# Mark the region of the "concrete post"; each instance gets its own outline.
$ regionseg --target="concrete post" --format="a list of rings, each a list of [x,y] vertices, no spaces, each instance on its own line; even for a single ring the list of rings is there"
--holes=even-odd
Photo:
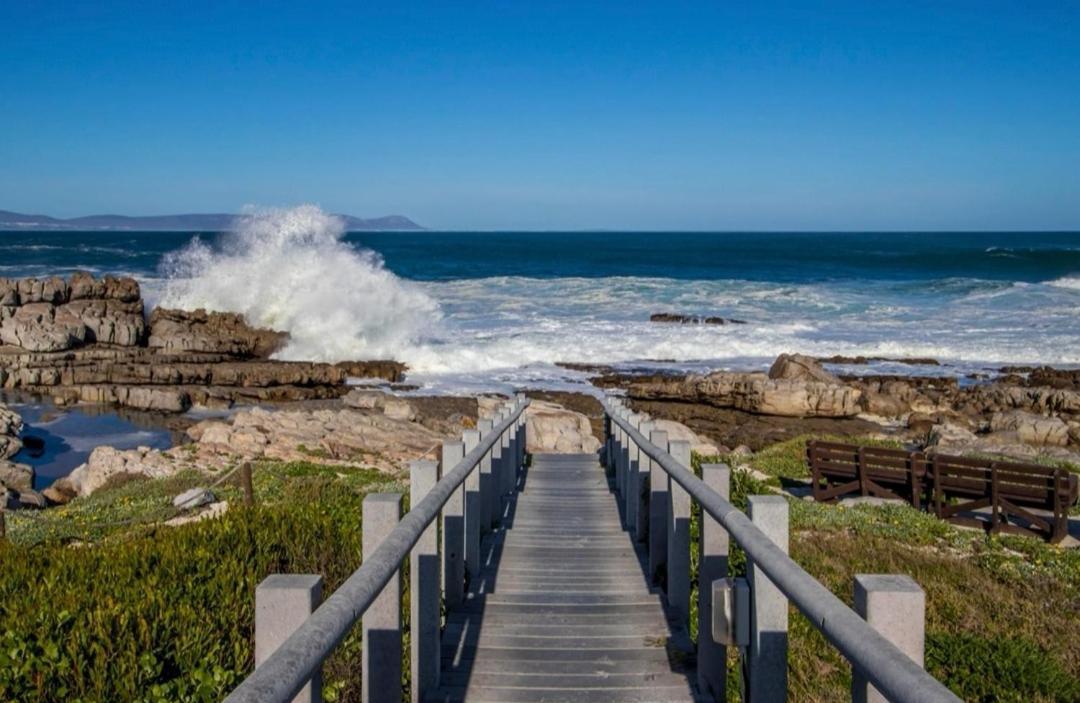
[[[317,575],[274,574],[267,577],[257,586],[255,594],[255,663],[256,669],[297,629],[318,606],[322,599],[322,577]],[[323,700],[321,688],[321,671],[318,671],[294,699],[292,703],[319,703]]]
[[[401,588],[400,573],[396,573],[362,617],[362,703],[401,703],[402,661]],[[398,523],[401,516],[401,495],[394,493],[367,494],[362,503],[362,549],[364,555],[372,554]]]
[[[495,511],[495,489],[492,472],[493,462],[493,450],[489,450],[481,460],[478,470],[480,475],[480,496],[481,500],[480,515],[480,525],[482,533],[490,532]],[[478,420],[477,426],[482,443],[490,436],[493,430],[493,421],[490,417]]]
[[[688,624],[690,609],[690,532],[691,498],[684,488],[668,477],[667,584],[667,600],[677,618],[684,624]],[[691,471],[691,455],[690,442],[683,440],[668,442],[668,454],[687,470]]]
[[[925,593],[913,579],[904,575],[868,575],[856,574],[854,581],[854,598],[855,610],[872,627],[919,665],[924,666],[925,608]],[[887,699],[857,670],[852,671],[852,703],[886,703]]]
[[[467,577],[471,580],[475,580],[480,572],[481,564],[480,537],[483,509],[480,486],[480,471],[478,466],[472,469],[464,483],[465,493],[464,540],[465,569]],[[480,443],[480,430],[465,430],[463,434],[463,450],[466,455],[473,451]]]
[[[636,504],[634,511],[635,519],[631,533],[633,539],[637,542],[645,542],[647,538],[649,517],[648,513],[649,507],[648,493],[645,489],[647,484],[652,460],[644,452],[640,450],[637,470],[632,474],[630,491]],[[644,437],[649,438],[655,426],[655,422],[647,421],[640,424],[639,431]]]
[[[668,500],[668,476],[657,462],[650,462],[649,528],[648,540],[649,552],[649,577],[654,583],[659,581],[660,574],[667,562]],[[665,450],[668,445],[667,432],[654,430],[650,433],[650,442],[660,448]]]
[[[771,703],[787,700],[788,605],[784,595],[748,557],[748,578],[752,597],[749,657],[749,674],[747,685],[749,703]],[[758,528],[787,554],[789,547],[789,505],[784,497],[773,495],[755,495],[749,497],[749,518]]]
[[[698,686],[700,691],[719,703],[726,702],[726,670],[727,652],[726,647],[716,642],[712,636],[712,613],[713,601],[710,584],[728,575],[729,536],[726,530],[714,519],[702,510],[699,544],[698,643]],[[702,469],[702,481],[725,499],[730,499],[730,468],[724,464],[703,464]]]
[[[626,438],[626,435],[620,425],[616,424],[614,438],[614,470],[615,486],[617,495],[622,495],[622,485]],[[619,407],[616,411],[616,417],[622,419],[625,415],[625,410]]]
[[[453,492],[442,510],[442,543],[443,565],[442,576],[443,598],[447,609],[458,606],[463,599],[465,575],[464,566],[465,538],[464,540],[465,492],[464,483]],[[464,446],[462,442],[443,442],[440,475],[446,476],[464,457]]]
[[[439,680],[441,612],[440,601],[440,567],[438,549],[438,525],[433,520],[423,532],[410,553],[410,651],[411,701],[420,703],[438,688]],[[430,460],[410,461],[410,505],[415,506],[433,489],[439,478],[438,463]]]
[[[636,532],[637,514],[636,474],[639,470],[642,454],[637,443],[632,440],[629,443],[629,452],[624,483],[623,507],[626,518],[626,526],[629,533],[633,536]],[[640,431],[641,424],[645,422],[645,415],[635,414],[630,417],[630,424],[635,430]]]
[[[505,504],[512,489],[511,477],[513,473],[512,441],[512,427],[508,427],[506,431],[500,437],[501,455],[499,474],[499,492],[504,501],[498,505],[500,523],[505,515]],[[499,414],[500,423],[507,421],[511,415],[511,409],[506,405]]]

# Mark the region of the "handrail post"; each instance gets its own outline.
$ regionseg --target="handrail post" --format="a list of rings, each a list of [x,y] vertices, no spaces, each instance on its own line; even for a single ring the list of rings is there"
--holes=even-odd
[[[307,618],[321,602],[323,578],[317,575],[274,574],[266,577],[257,587],[255,594],[255,667],[260,666]],[[315,672],[306,686],[292,699],[293,703],[322,703],[321,670]]]
[[[480,462],[478,469],[480,480],[480,525],[481,533],[491,532],[495,500],[495,492],[492,472],[494,447],[491,449],[486,452]],[[492,418],[484,418],[477,421],[477,428],[480,433],[480,440],[483,441],[489,437],[493,429],[494,424]]]
[[[501,522],[503,498],[503,491],[505,455],[504,434],[500,434],[492,446],[491,455],[491,484],[492,488],[491,511],[491,529],[494,530],[496,524]],[[500,425],[504,418],[504,409],[500,407],[495,410],[492,419],[493,425]]]
[[[689,493],[669,476],[668,481],[667,582],[667,599],[669,604],[681,623],[687,626],[690,612],[690,531],[691,501]],[[691,452],[690,443],[685,440],[668,441],[668,452],[676,462],[689,471],[691,467]]]
[[[498,445],[500,449],[499,478],[499,488],[500,500],[496,505],[498,512],[499,522],[502,523],[505,517],[512,486],[511,478],[513,474],[512,439],[512,428],[508,427],[502,434]],[[501,423],[507,420],[511,414],[510,405],[503,407],[498,416]]]
[[[616,425],[614,435],[614,458],[613,465],[615,489],[617,494],[621,496],[622,490],[622,479],[625,450],[625,446],[627,439],[627,435],[620,425]],[[616,409],[616,415],[621,418],[625,412],[623,408]]]
[[[637,514],[637,500],[636,487],[641,458],[643,454],[637,444],[631,440],[629,444],[629,451],[624,484],[623,506],[627,530],[633,538],[636,532]],[[636,430],[640,431],[640,427],[646,420],[646,416],[639,414],[630,416],[630,424]]]
[[[856,612],[865,619],[867,623],[895,645],[919,666],[924,666],[925,609],[925,592],[913,579],[905,575],[876,575],[856,574],[854,580],[854,603]],[[852,676],[852,703],[886,703],[887,699],[875,688],[857,668],[853,667]]]
[[[785,596],[748,555],[748,577],[751,593],[751,625],[749,655],[749,678],[747,685],[749,703],[772,703],[787,700],[788,603]],[[775,495],[751,495],[749,499],[749,516],[753,524],[786,554],[789,548],[789,507],[785,498]]]
[[[668,475],[657,461],[650,461],[649,529],[648,541],[649,549],[649,577],[654,583],[658,581],[661,571],[667,564],[668,500]],[[667,432],[654,429],[650,434],[650,443],[665,449],[668,445]]]
[[[482,523],[483,506],[481,488],[481,479],[479,466],[474,466],[464,482],[465,493],[464,540],[464,552],[467,578],[471,581],[475,581],[479,574],[481,566],[480,535]],[[465,430],[463,434],[463,446],[466,456],[479,445],[481,439],[479,430]]]
[[[362,703],[400,703],[401,697],[402,640],[400,567],[362,616]],[[401,517],[401,494],[393,493],[367,494],[362,503],[362,549],[365,556],[373,553],[399,522]]]
[[[647,539],[649,519],[649,499],[645,488],[648,481],[651,461],[644,451],[639,451],[637,470],[633,473],[631,491],[635,505],[635,519],[631,534],[635,542],[643,543]],[[639,430],[645,437],[649,437],[656,424],[651,420],[641,424]]]
[[[465,574],[464,565],[465,537],[465,493],[464,484],[457,487],[442,510],[443,572],[442,577],[443,599],[447,609],[458,606],[463,599]],[[441,475],[445,475],[464,458],[464,444],[460,442],[444,442],[442,447],[441,462]]]
[[[714,581],[725,578],[728,573],[729,549],[729,535],[723,527],[703,510],[701,514],[701,528],[699,542],[698,642],[697,646],[698,686],[700,691],[718,703],[726,702],[726,675],[727,647],[712,639],[712,601],[711,585]],[[702,481],[725,500],[730,500],[730,468],[724,464],[702,464]]]
[[[438,688],[440,671],[440,621],[441,617],[439,576],[440,568],[438,550],[438,525],[433,520],[423,532],[410,553],[410,649],[411,699],[413,703],[420,703]],[[439,477],[438,463],[429,459],[410,462],[410,505],[417,505],[435,486]]]

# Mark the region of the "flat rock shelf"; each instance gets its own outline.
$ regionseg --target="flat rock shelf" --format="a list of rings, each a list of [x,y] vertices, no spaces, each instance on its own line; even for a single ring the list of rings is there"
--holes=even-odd
[[[527,702],[550,701],[698,701],[691,643],[685,631],[670,620],[662,591],[649,583],[645,556],[621,526],[618,502],[595,455],[537,454],[524,472],[522,489],[507,506],[503,526],[487,536],[482,545],[482,570],[461,607],[449,612],[442,644],[441,688],[428,701]]]

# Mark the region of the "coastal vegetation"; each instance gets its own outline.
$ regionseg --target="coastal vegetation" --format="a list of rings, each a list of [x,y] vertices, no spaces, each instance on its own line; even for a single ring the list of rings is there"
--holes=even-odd
[[[155,522],[173,494],[196,484],[197,475],[185,474],[162,480],[118,480],[93,495],[28,518],[25,512],[9,518],[8,541],[0,546],[0,700],[19,701],[220,701],[253,667],[252,636],[255,586],[270,572],[322,574],[328,594],[360,564],[362,496],[373,491],[402,490],[401,483],[384,473],[359,467],[328,467],[302,462],[257,464],[254,476],[256,507],[243,508],[239,485],[224,484],[215,489],[218,497],[229,501],[229,509],[219,517],[174,527]],[[358,700],[357,676],[351,663],[358,655],[358,633],[345,641],[325,667],[327,700]]]
[[[1052,546],[1032,537],[988,536],[979,531],[963,530],[907,505],[830,505],[790,498],[791,557],[844,601],[853,603],[853,575],[863,573],[900,573],[909,575],[926,590],[926,669],[967,701],[1080,701],[1080,551]],[[851,666],[796,609],[791,608],[789,668],[791,700],[836,701],[849,700]],[[693,457],[698,474],[702,463],[726,462],[734,468],[731,489],[733,503],[745,510],[748,495],[776,490],[784,480],[805,477],[805,436],[774,445],[750,456]],[[745,575],[745,556],[734,546],[730,566],[735,575]],[[696,542],[700,529],[701,511],[695,507],[691,531],[696,574]],[[729,661],[729,682],[740,681],[734,656]],[[737,700],[738,684],[729,686],[730,700]],[[878,444],[883,441],[862,438],[855,441]],[[691,618],[691,628],[696,630],[696,611]],[[692,603],[696,605],[696,578]]]

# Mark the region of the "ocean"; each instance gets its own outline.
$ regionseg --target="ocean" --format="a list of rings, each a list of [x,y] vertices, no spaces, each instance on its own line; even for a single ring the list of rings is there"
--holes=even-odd
[[[409,379],[430,391],[461,392],[525,385],[555,387],[579,385],[582,375],[555,365],[564,362],[688,370],[765,368],[781,351],[823,356],[934,357],[945,365],[917,372],[962,375],[1012,364],[1080,365],[1080,233],[961,233],[411,232],[345,233],[333,218],[312,207],[262,212],[228,233],[0,232],[0,277],[64,275],[79,269],[137,277],[150,303],[243,312],[253,323],[289,330],[293,339],[280,356],[295,359],[395,358],[410,364]],[[719,316],[747,322],[720,326],[653,323],[648,316],[659,312]],[[913,371],[912,367],[879,362],[848,371]]]

